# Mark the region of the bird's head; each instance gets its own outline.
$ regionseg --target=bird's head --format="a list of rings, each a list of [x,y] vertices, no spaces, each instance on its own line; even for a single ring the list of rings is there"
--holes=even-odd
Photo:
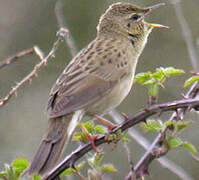
[[[129,3],[116,3],[111,5],[101,17],[100,20],[99,24],[97,28],[99,34],[102,33],[117,33],[118,35],[122,35],[135,40],[140,38],[138,37],[146,36],[150,33],[153,28],[167,28],[167,26],[162,25],[158,24],[154,24],[145,22],[145,18],[153,9],[163,5],[163,3],[157,4],[149,7],[143,8],[138,7],[133,5]]]

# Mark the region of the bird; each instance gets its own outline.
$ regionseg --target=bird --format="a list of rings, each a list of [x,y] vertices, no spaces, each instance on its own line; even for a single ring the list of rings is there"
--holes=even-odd
[[[92,118],[96,115],[103,116],[119,105],[129,93],[131,89],[138,60],[147,42],[148,37],[153,28],[167,28],[167,26],[158,24],[148,23],[145,21],[145,17],[154,9],[164,4],[161,3],[148,7],[142,8],[129,3],[118,2],[111,5],[100,18],[97,28],[96,38],[92,41],[74,57],[66,67],[51,89],[47,105],[47,109],[49,118],[46,133],[41,141],[40,145],[32,161],[28,171],[29,175],[38,174],[42,177],[49,172],[54,167],[61,157],[64,147],[67,143],[76,126],[81,120],[84,117]]]

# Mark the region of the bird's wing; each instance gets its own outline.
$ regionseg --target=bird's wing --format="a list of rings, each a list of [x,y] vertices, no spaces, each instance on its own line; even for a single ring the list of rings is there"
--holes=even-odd
[[[83,108],[90,104],[96,102],[103,97],[110,93],[113,88],[120,79],[121,76],[122,78],[125,74],[125,66],[119,68],[115,62],[118,62],[117,55],[110,58],[109,52],[103,56],[97,53],[93,53],[93,49],[90,48],[95,46],[92,42],[89,47],[83,50],[72,60],[58,79],[51,90],[50,96],[48,102],[47,109],[50,109],[50,117],[56,117],[61,116],[66,114]]]

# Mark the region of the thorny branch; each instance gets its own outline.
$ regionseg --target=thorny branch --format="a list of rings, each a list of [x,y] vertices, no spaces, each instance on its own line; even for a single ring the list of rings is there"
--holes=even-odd
[[[157,114],[168,111],[178,111],[176,110],[180,108],[180,109],[184,110],[190,107],[195,108],[199,107],[199,99],[197,98],[193,99],[189,98],[190,99],[185,99],[168,103],[156,105],[154,105],[146,109],[144,109],[131,118],[129,118],[124,122],[120,124],[112,131],[111,130],[111,134],[115,134],[117,131],[121,130],[122,132],[131,127],[141,122],[145,122],[146,119],[151,116]],[[92,146],[90,142],[88,143],[83,145],[73,152],[68,156],[57,166],[45,176],[43,180],[52,180],[56,177],[62,172],[66,169],[73,166],[77,160],[84,156],[87,153],[92,150]],[[106,135],[102,135],[102,136],[96,139],[95,142],[95,146],[98,146],[102,144],[107,142],[105,138]],[[194,91],[194,93],[192,89],[190,93],[191,95],[192,93],[195,97],[195,92],[198,92],[199,87],[197,85],[197,89],[196,87],[194,88],[193,86]]]
[[[16,94],[18,89],[25,83],[29,81],[31,82],[32,78],[37,75],[38,70],[44,65],[46,65],[49,59],[54,57],[58,46],[63,39],[63,37],[65,37],[68,32],[68,30],[63,28],[61,28],[59,32],[57,34],[58,38],[57,39],[54,43],[52,48],[48,55],[44,58],[43,52],[38,48],[40,47],[35,46],[32,50],[41,60],[38,64],[36,64],[31,72],[19,82],[14,86],[4,98],[0,99],[0,107],[1,107],[6,104],[11,97],[15,94]],[[30,50],[27,52],[24,51],[14,56],[14,60],[17,57],[21,57],[23,55],[31,54],[29,53],[32,51]],[[10,58],[11,60],[8,59],[7,62],[12,62],[13,60],[12,60],[13,58]]]
[[[0,63],[0,69],[3,68],[8,65],[16,61],[23,56],[27,55],[32,54],[35,52],[35,47],[31,48],[27,50],[22,51],[15,55],[5,60]]]

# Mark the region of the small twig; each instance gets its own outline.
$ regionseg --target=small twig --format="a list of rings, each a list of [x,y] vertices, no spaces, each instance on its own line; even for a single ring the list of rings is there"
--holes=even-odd
[[[154,105],[148,108],[141,111],[134,116],[128,119],[124,122],[120,124],[112,131],[111,130],[111,134],[115,134],[118,130],[124,131],[129,128],[139,123],[144,121],[147,118],[153,115],[158,114],[161,110],[162,112],[171,111],[175,111],[180,108],[184,110],[185,109],[189,107],[190,105],[194,108],[198,107],[199,105],[199,99],[197,98],[195,99],[185,99],[157,105]],[[59,164],[45,176],[43,180],[52,180],[56,177],[66,169],[70,167],[70,164],[75,164],[76,161],[82,157],[87,153],[92,150],[92,146],[90,142],[86,144],[85,144],[74,151],[68,156]],[[106,139],[106,135],[101,136],[95,140],[95,146],[98,146],[102,144],[107,142]],[[198,93],[198,88],[197,91]]]
[[[7,95],[2,99],[0,99],[0,107],[1,107],[8,102],[8,101],[12,96],[12,95],[16,94],[18,89],[25,83],[28,81],[32,81],[30,80],[35,76],[37,76],[37,73],[38,71],[42,66],[47,64],[47,62],[49,59],[54,57],[58,46],[62,40],[66,35],[68,32],[68,30],[66,29],[61,28],[59,32],[57,34],[58,38],[57,39],[53,45],[52,49],[51,50],[48,55],[44,58],[43,53],[39,48],[40,47],[35,46],[33,49],[37,56],[38,55],[41,60],[38,64],[36,64],[31,72],[13,87]]]
[[[175,10],[176,15],[178,19],[179,23],[180,24],[183,37],[187,46],[187,48],[192,65],[192,66],[195,71],[199,71],[199,67],[198,58],[197,52],[194,45],[190,28],[183,14],[182,9],[180,4],[181,0],[170,0],[170,1],[173,6]]]
[[[23,56],[25,56],[31,54],[35,52],[34,49],[35,48],[29,48],[31,49],[24,50],[11,57],[7,59],[2,61],[0,64],[0,69],[3,68],[8,65],[12,63],[17,61],[17,60]]]
[[[58,24],[60,28],[63,28],[68,29],[67,25],[66,26],[66,21],[64,19],[63,11],[63,7],[62,0],[58,0],[55,6],[55,12]],[[71,35],[70,31],[68,30],[68,36],[65,36],[65,39],[66,43],[69,47],[70,51],[72,55],[73,58],[77,53],[78,52],[77,49],[75,42],[72,36]]]

